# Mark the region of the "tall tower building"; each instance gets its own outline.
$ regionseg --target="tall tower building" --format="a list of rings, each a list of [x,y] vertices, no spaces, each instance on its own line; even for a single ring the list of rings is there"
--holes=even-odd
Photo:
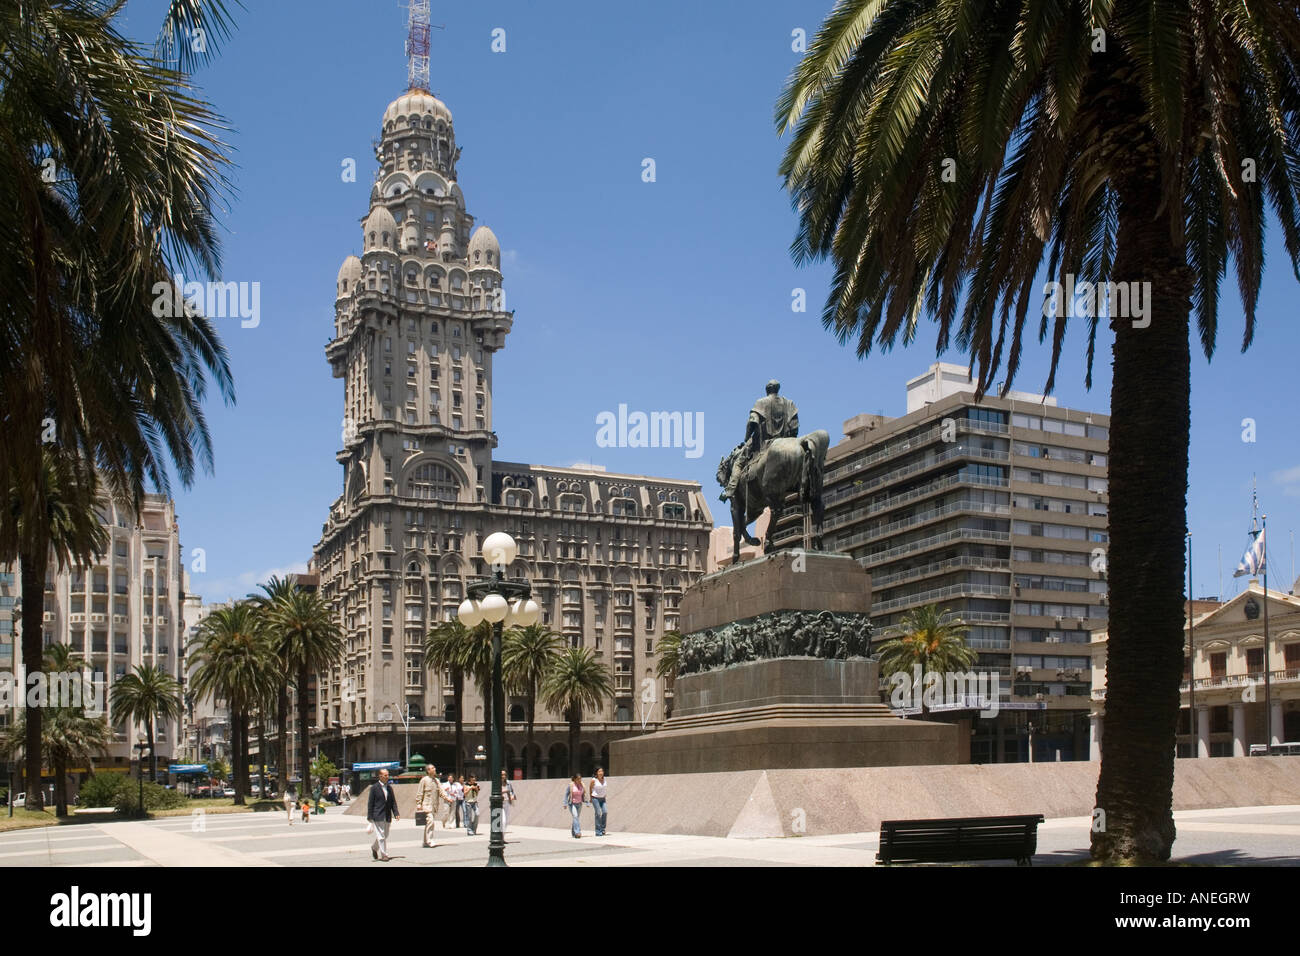
[[[423,645],[432,622],[452,619],[469,582],[488,573],[479,545],[492,531],[505,530],[517,539],[521,555],[508,574],[528,577],[546,623],[573,645],[592,648],[615,676],[616,694],[602,713],[584,714],[583,765],[598,762],[608,740],[663,720],[664,691],[654,677],[655,641],[676,626],[676,604],[682,589],[703,573],[712,518],[696,482],[612,474],[593,467],[552,468],[494,460],[497,438],[493,428],[493,363],[511,331],[514,315],[504,307],[500,244],[490,228],[475,225],[457,181],[458,148],[450,109],[431,93],[413,88],[386,108],[375,155],[379,165],[362,229],[361,256],[348,255],[338,273],[334,336],[325,351],[334,375],[344,381],[343,441],[336,457],[342,468],[343,494],[333,504],[312,558],[322,595],[336,607],[345,636],[345,657],[330,673],[318,675],[316,739],[339,761],[345,734],[348,761],[401,759],[409,706],[412,750],[442,765],[451,762],[453,705],[449,675],[430,674],[423,665]],[[567,775],[567,728],[559,714],[538,713],[539,761],[550,775]],[[482,739],[483,702],[470,679],[463,709],[469,753]],[[507,759],[516,767],[524,702],[508,698]]]

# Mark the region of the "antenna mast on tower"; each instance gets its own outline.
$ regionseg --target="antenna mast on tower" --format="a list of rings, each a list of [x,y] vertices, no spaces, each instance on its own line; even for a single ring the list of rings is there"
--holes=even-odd
[[[430,15],[429,0],[408,0],[408,36],[406,44],[406,53],[408,57],[408,89],[429,92],[430,86],[429,54],[430,50]]]

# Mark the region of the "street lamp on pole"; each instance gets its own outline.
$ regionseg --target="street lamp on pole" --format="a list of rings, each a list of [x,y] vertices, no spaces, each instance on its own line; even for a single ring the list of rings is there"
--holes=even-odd
[[[138,752],[137,762],[138,768],[138,807],[140,815],[143,816],[144,812],[143,803],[143,774],[145,754],[150,749],[145,734],[141,733],[138,736],[138,743],[132,748]]]
[[[341,781],[342,786],[347,784],[347,776],[348,766],[346,756],[346,736],[341,721],[332,721],[333,726],[339,728],[340,735],[342,740],[342,760],[343,766],[340,773]]]
[[[531,598],[531,589],[526,582],[505,580],[505,571],[517,556],[517,544],[507,533],[495,532],[482,543],[482,553],[492,570],[492,577],[467,587],[468,598],[458,608],[457,617],[464,626],[471,629],[486,621],[492,625],[492,670],[490,711],[492,724],[490,760],[491,789],[490,804],[491,814],[488,867],[504,866],[503,798],[501,783],[503,765],[505,712],[501,654],[503,625],[526,627],[536,622],[541,610]]]
[[[400,715],[404,725],[405,735],[405,748],[404,767],[409,769],[411,756],[410,745],[410,705],[408,701],[403,708],[398,710],[399,717]],[[396,702],[394,701],[392,706],[397,707]]]

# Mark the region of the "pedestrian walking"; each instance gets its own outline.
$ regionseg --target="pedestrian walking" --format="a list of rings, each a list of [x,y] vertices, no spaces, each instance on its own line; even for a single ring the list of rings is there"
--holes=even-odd
[[[380,769],[377,783],[370,788],[367,810],[368,829],[373,827],[372,859],[387,861],[391,859],[387,852],[386,841],[393,821],[400,821],[394,789],[389,783],[389,773],[387,769]]]
[[[290,827],[294,824],[294,812],[296,808],[296,799],[292,787],[288,787],[283,794],[283,802],[286,812]]]
[[[455,801],[451,789],[454,779],[452,774],[448,773],[445,779],[440,786],[443,798],[441,814],[441,821],[444,829],[449,829],[455,809]]]
[[[508,824],[511,806],[516,800],[515,792],[512,785],[507,778],[506,772],[503,768],[501,775],[502,811],[502,826],[501,828],[503,835],[508,828]]]
[[[439,810],[444,802],[444,796],[437,778],[436,767],[431,764],[426,767],[426,776],[422,778],[417,790],[415,808],[417,826],[423,821],[423,847],[430,848],[434,846],[433,835]],[[421,814],[425,818],[421,822]]]
[[[467,834],[472,836],[476,834],[478,819],[478,798],[480,789],[475,776],[471,774],[464,790],[464,816]]]
[[[451,794],[455,802],[455,824],[456,828],[462,827],[464,816],[464,802],[465,780],[464,775],[461,775],[453,780],[451,787]]]
[[[302,821],[305,823],[309,822],[311,813],[311,804],[309,800],[304,797],[301,805]]]
[[[588,795],[593,808],[595,819],[595,836],[605,836],[607,820],[606,785],[603,767],[597,767],[595,775],[588,785]]]
[[[571,833],[574,838],[581,838],[580,821],[580,811],[585,799],[586,792],[582,784],[580,774],[574,774],[566,788],[564,805],[571,815],[572,820],[571,827]]]

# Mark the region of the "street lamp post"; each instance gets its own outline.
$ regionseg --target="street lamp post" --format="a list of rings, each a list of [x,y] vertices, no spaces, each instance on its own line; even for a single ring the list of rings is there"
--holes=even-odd
[[[142,733],[138,735],[138,743],[133,747],[138,753],[138,807],[140,815],[144,816],[143,801],[143,773],[145,753],[150,749],[145,735]]]
[[[341,786],[346,785],[348,766],[346,758],[346,736],[341,721],[333,721],[333,726],[339,728],[340,734],[342,741],[342,760],[343,766],[340,772],[341,782]]]
[[[529,626],[537,621],[541,609],[531,599],[531,591],[527,582],[513,582],[505,580],[505,571],[517,556],[517,544],[507,533],[495,532],[482,543],[482,553],[492,569],[492,578],[467,587],[468,596],[456,613],[460,622],[471,629],[486,621],[492,624],[491,734],[490,773],[491,777],[489,867],[505,866],[501,776],[503,767],[505,711],[501,655],[503,625]]]

